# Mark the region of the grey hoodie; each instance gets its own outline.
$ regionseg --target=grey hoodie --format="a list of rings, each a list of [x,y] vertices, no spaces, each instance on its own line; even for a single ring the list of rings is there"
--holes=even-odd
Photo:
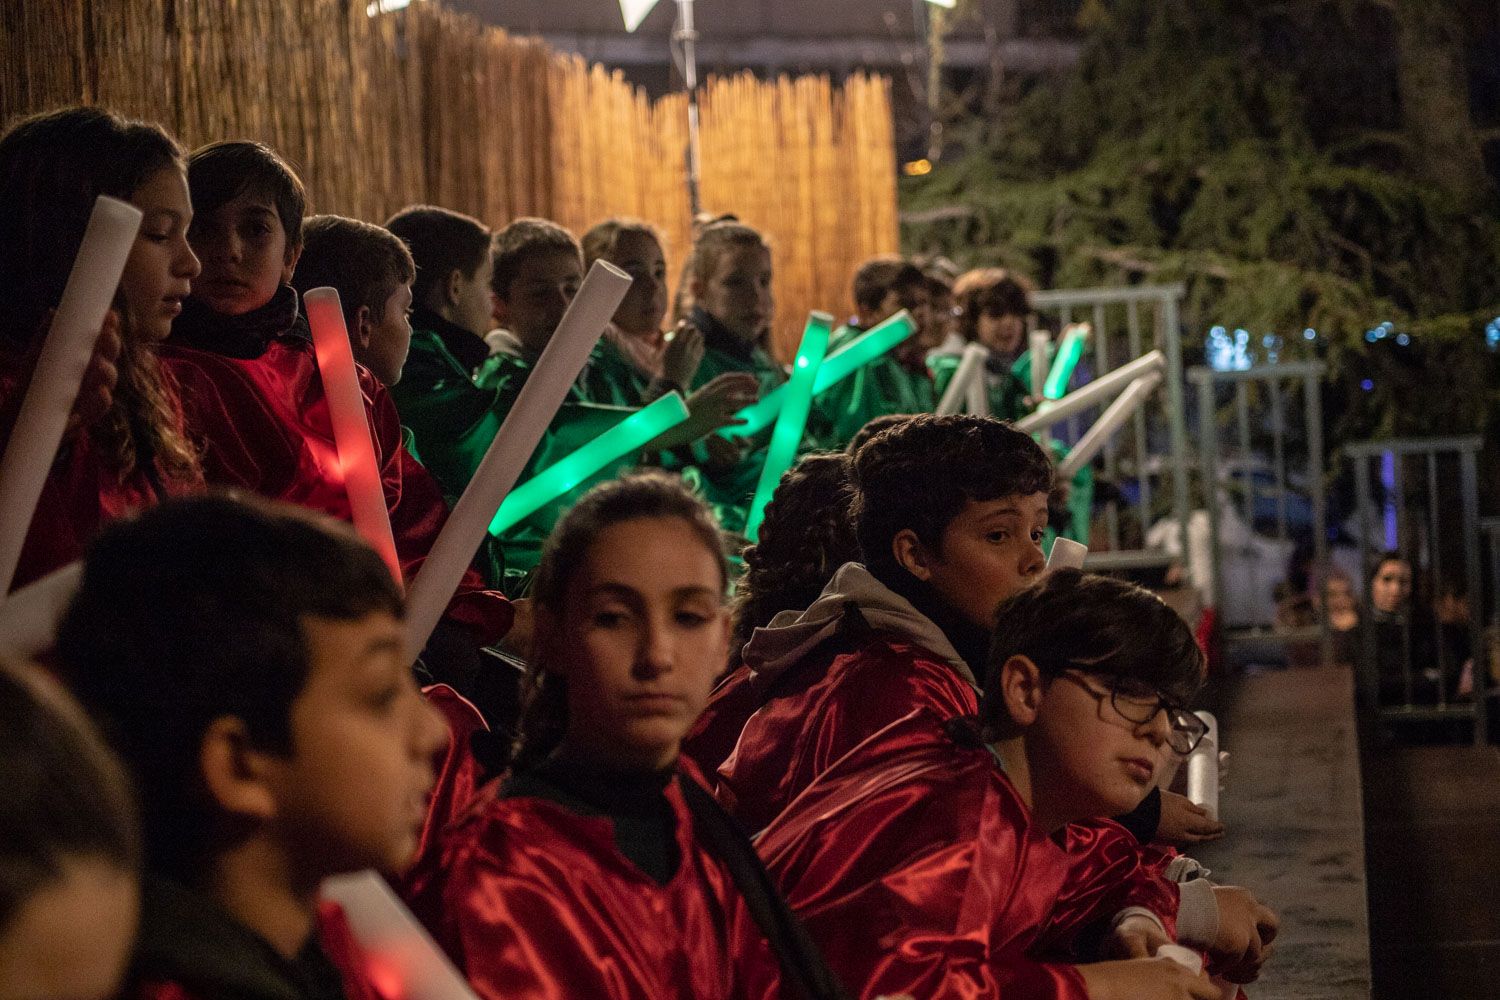
[[[851,611],[856,611],[871,628],[901,633],[949,664],[971,687],[979,688],[972,671],[940,628],[903,597],[886,587],[860,563],[850,561],[839,568],[816,601],[804,611],[785,611],[777,614],[767,626],[757,628],[741,654],[757,686],[768,685],[803,658],[815,647],[835,635]]]

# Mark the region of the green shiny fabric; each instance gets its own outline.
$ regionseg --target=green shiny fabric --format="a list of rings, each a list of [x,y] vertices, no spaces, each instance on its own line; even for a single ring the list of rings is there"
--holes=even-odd
[[[929,413],[936,408],[937,398],[934,380],[925,372],[914,372],[888,353],[855,371],[853,375],[825,390],[815,400],[816,420],[812,423],[821,442],[829,448],[843,448],[869,420],[883,415]],[[830,346],[830,354],[865,331],[845,325],[834,333]]]

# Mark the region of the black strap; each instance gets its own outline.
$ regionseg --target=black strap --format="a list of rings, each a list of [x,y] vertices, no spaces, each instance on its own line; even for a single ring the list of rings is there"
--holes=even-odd
[[[756,923],[768,940],[779,961],[789,995],[799,995],[807,1000],[848,1000],[849,996],[826,963],[816,945],[777,889],[747,836],[706,789],[685,775],[679,775],[679,782],[685,802],[692,816],[699,841],[717,858],[724,863]]]

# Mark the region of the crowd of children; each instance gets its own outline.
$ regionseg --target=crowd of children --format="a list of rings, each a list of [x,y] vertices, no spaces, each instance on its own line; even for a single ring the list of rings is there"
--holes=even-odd
[[[398,1000],[413,993],[319,890],[329,877],[370,868],[386,876],[482,1000],[955,997],[1078,1000],[1214,1000],[1257,976],[1278,930],[1276,916],[1245,889],[1214,885],[1172,847],[1223,834],[1200,809],[1159,786],[1204,734],[1189,706],[1205,667],[1189,629],[1152,593],[1127,583],[1044,567],[1056,491],[1050,451],[1006,422],[1031,404],[1023,367],[1030,287],[1020,276],[876,257],[853,276],[854,318],[833,337],[837,348],[904,308],[914,335],[817,398],[800,459],[781,480],[751,548],[739,538],[769,433],[727,434],[743,408],[787,379],[771,348],[773,258],[763,235],[734,217],[703,221],[683,270],[681,314],[669,320],[666,248],[650,225],[610,218],[578,238],[549,220],[518,218],[499,230],[441,206],[410,206],[382,224],[307,212],[302,180],[276,152],[256,142],[219,141],[186,155],[163,130],[97,109],[70,108],[14,123],[0,140],[0,274],[14,291],[0,310],[0,447],[8,439],[95,198],[107,194],[138,206],[145,217],[25,541],[16,587],[81,559],[84,568],[45,663],[0,666],[0,1000]],[[484,545],[424,650],[406,648],[404,595],[595,260],[612,262],[634,281],[527,466],[530,475],[669,392],[682,394],[689,418]],[[339,291],[401,577],[348,527],[352,508],[300,296],[325,284]],[[931,413],[967,342],[991,351],[984,375],[992,416]],[[1203,973],[1157,953],[1171,941],[1200,953]]]

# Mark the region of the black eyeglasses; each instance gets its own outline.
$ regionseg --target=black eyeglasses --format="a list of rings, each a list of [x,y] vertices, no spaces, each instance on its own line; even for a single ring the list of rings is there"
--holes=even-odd
[[[1173,751],[1185,755],[1192,752],[1207,733],[1207,725],[1198,716],[1157,691],[1131,686],[1119,679],[1086,674],[1082,671],[1068,670],[1059,675],[1074,682],[1100,702],[1108,695],[1113,710],[1127,721],[1137,725],[1150,723],[1159,712],[1165,712],[1170,728],[1167,741]],[[1106,687],[1105,691],[1096,690],[1085,678],[1092,675]]]

